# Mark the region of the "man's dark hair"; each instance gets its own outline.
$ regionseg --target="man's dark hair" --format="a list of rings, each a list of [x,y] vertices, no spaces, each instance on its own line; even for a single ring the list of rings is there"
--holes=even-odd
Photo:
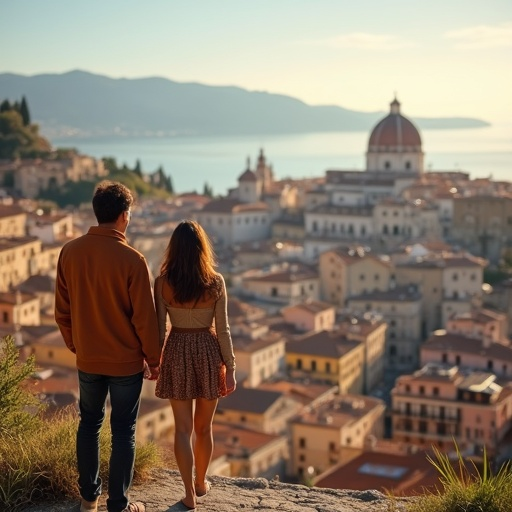
[[[133,197],[131,191],[121,183],[108,181],[104,181],[99,183],[95,191],[92,201],[93,208],[98,224],[111,223],[116,221],[121,213],[129,210],[133,203]]]

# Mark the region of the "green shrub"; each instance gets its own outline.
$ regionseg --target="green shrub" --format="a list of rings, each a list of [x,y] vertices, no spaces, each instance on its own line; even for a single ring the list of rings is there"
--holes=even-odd
[[[0,435],[11,435],[33,429],[37,427],[39,420],[37,413],[42,409],[40,402],[25,386],[26,380],[35,370],[35,361],[33,355],[24,362],[20,360],[19,351],[12,336],[7,336],[0,339]]]

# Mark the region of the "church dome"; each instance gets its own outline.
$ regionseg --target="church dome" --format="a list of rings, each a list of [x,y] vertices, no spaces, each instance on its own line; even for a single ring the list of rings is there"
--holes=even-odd
[[[421,151],[421,138],[418,130],[410,120],[400,114],[400,104],[396,98],[390,104],[390,113],[378,123],[372,131],[369,139],[368,148],[368,152],[388,152]]]

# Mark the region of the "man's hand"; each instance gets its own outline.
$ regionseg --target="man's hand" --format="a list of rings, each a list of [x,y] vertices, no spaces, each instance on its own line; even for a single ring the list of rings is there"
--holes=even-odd
[[[145,363],[144,361],[144,378],[148,380],[157,380],[158,377],[160,372],[160,366],[149,366],[146,361]]]

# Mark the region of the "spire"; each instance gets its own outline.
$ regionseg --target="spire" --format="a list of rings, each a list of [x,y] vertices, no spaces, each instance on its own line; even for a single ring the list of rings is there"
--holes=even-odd
[[[247,156],[246,163],[246,170],[250,170],[250,156]]]
[[[397,99],[396,90],[394,94],[394,99],[390,104],[390,113],[393,114],[400,114],[400,103]]]

